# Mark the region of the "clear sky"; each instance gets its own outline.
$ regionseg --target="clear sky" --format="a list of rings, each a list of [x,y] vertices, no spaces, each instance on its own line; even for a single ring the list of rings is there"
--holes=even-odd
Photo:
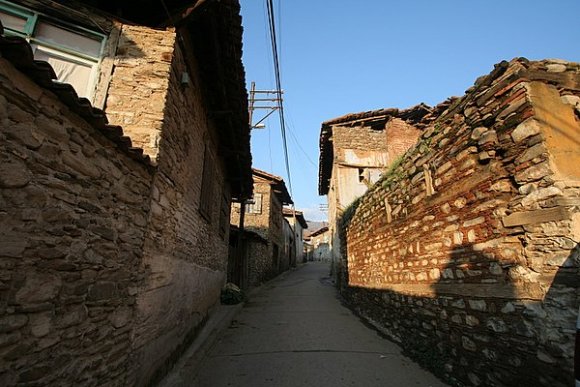
[[[316,210],[327,198],[318,196],[318,152],[320,125],[323,121],[349,113],[390,107],[405,108],[424,102],[433,106],[451,96],[462,96],[479,76],[488,74],[498,62],[522,56],[531,59],[557,58],[580,62],[580,0],[322,0],[274,0],[280,56],[293,196],[297,209],[305,211],[306,218],[311,220],[322,219],[326,215]],[[244,60],[247,82],[255,81],[257,89],[275,89],[265,0],[241,0],[244,31]],[[278,117],[273,115],[266,122],[266,129],[252,130],[253,166],[281,176],[287,181]]]

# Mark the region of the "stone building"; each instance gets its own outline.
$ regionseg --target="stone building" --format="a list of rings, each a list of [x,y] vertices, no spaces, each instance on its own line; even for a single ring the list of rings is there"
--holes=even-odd
[[[201,326],[218,299],[226,275],[231,198],[243,199],[252,196],[251,160],[244,72],[241,60],[241,21],[237,0],[215,2],[189,1],[142,1],[137,8],[133,2],[21,0],[0,2],[0,20],[4,26],[0,40],[0,269],[0,385],[146,385],[154,382]]]
[[[304,245],[303,241],[304,237],[304,230],[308,228],[308,225],[303,215],[303,212],[293,209],[287,208],[283,208],[283,216],[287,221],[292,231],[294,242],[294,247],[295,254],[290,259],[290,265],[295,266],[297,264],[305,262]]]
[[[435,373],[456,385],[491,386],[569,386],[574,384],[574,349],[579,300],[580,228],[580,64],[556,60],[534,61],[519,58],[499,63],[489,75],[479,78],[463,97],[449,100],[437,106],[416,124],[425,128],[417,144],[355,203],[342,214],[341,225],[342,269],[339,275],[341,293],[359,313]]]
[[[247,257],[247,262],[240,265],[249,267],[249,286],[256,286],[265,281],[272,278],[288,268],[290,264],[290,257],[286,252],[285,229],[283,211],[283,206],[293,204],[283,179],[278,176],[253,168],[252,173],[254,183],[253,188],[253,198],[251,202],[245,205],[244,220],[244,229],[256,233],[269,242],[266,250],[260,248],[261,254]],[[233,210],[231,216],[231,223],[239,226],[240,216],[240,203],[233,203]]]
[[[247,290],[248,288],[261,284],[255,282],[256,272],[252,270],[252,264],[257,257],[269,257],[269,245],[268,240],[256,232],[246,229],[241,233],[238,226],[231,225],[228,270],[228,281],[235,284],[243,290]]]
[[[330,262],[332,257],[331,256],[330,246],[331,242],[332,234],[331,234],[328,226],[324,226],[309,234],[306,238],[308,244],[307,253],[307,261],[319,261]]]
[[[401,112],[397,109],[383,109],[345,115],[322,123],[320,136],[319,195],[327,195],[329,228],[331,237],[329,248],[336,263],[340,262],[340,242],[335,224],[343,211],[356,199],[364,194],[370,186],[376,182],[388,166],[399,158],[408,149],[416,143],[421,130],[414,125],[431,110],[428,106],[421,104]]]

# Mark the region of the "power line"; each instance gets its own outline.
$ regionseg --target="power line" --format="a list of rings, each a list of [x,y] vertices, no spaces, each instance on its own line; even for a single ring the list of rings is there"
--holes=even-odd
[[[276,86],[277,90],[282,91],[281,83],[280,68],[277,43],[273,1],[271,0],[266,0],[267,4],[268,15],[272,53],[274,63],[274,67]],[[280,125],[284,153],[285,165],[288,178],[288,183],[291,196],[293,196],[292,181],[291,179],[287,144],[285,118],[282,97],[278,101],[278,105]]]
[[[291,139],[295,141],[294,142],[310,164],[316,168],[318,166],[317,165],[311,158],[304,149],[303,149],[298,140],[292,129],[292,125],[288,127]]]

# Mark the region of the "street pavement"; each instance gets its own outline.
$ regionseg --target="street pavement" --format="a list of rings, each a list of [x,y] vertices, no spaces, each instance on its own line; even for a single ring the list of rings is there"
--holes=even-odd
[[[171,384],[177,386],[224,387],[248,387],[271,386],[281,387],[312,386],[360,386],[364,387],[381,386],[446,386],[442,382],[401,354],[401,349],[395,344],[381,337],[372,329],[366,326],[347,308],[337,299],[335,290],[328,278],[329,264],[310,263],[286,273],[265,285],[251,295],[249,300],[227,329],[221,332],[213,347],[209,349],[203,359],[174,372]]]

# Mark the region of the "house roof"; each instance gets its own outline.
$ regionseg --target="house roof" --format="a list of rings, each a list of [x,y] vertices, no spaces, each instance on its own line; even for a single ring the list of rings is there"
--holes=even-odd
[[[250,132],[248,106],[248,98],[245,82],[245,72],[242,62],[242,30],[239,1],[235,0],[207,1],[200,1],[201,6],[189,15],[186,21],[189,34],[198,62],[202,77],[202,83],[211,116],[218,128],[220,154],[224,157],[233,196],[240,199],[251,197],[253,190],[250,143]]]
[[[280,177],[266,172],[255,168],[252,168],[253,175],[259,178],[267,181],[271,186],[273,191],[281,202],[283,204],[294,204],[287,189],[284,180]]]
[[[143,153],[143,148],[133,147],[130,138],[124,135],[121,127],[116,125],[109,125],[107,118],[103,111],[93,107],[86,98],[79,98],[74,88],[70,85],[54,81],[57,77],[53,69],[47,62],[34,60],[32,48],[26,40],[20,37],[4,36],[4,30],[0,21],[0,56],[10,62],[15,68],[23,73],[41,87],[52,92],[73,112],[79,115],[98,131],[102,133],[118,147],[130,157],[144,164],[150,169],[154,168],[150,157]]]
[[[41,5],[44,3],[47,8],[61,7],[80,11],[78,17],[83,18],[83,11],[88,7],[102,11],[117,18],[136,24],[154,27],[163,27],[169,25],[176,25],[179,21],[188,16],[195,9],[205,4],[206,0],[125,0],[84,0],[80,1],[76,0],[20,0],[27,6],[34,2]]]
[[[332,131],[334,126],[353,127],[362,127],[371,128],[377,130],[384,130],[386,123],[393,118],[398,118],[415,125],[421,121],[421,119],[430,113],[431,109],[428,105],[422,103],[408,109],[402,110],[395,108],[381,109],[356,113],[351,113],[323,122],[321,128],[319,149],[320,147],[319,166],[319,195],[326,195],[328,192],[332,170],[332,165],[334,156],[334,152],[332,144]]]
[[[330,229],[326,226],[325,226],[323,227],[322,227],[308,235],[307,237],[310,238],[320,235],[328,231]]]
[[[283,216],[286,217],[290,218],[295,216],[298,221],[303,229],[307,229],[308,225],[303,215],[303,212],[287,208],[283,208]]]

